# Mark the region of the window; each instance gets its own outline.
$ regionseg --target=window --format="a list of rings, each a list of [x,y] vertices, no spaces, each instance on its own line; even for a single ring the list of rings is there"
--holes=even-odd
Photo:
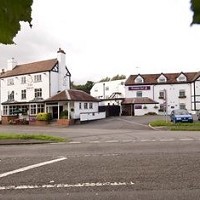
[[[140,77],[138,77],[135,79],[135,83],[143,83],[143,79]]]
[[[36,113],[36,104],[31,104],[30,107],[30,113],[31,115],[35,115]]]
[[[136,97],[142,97],[142,91],[137,91],[136,93]]]
[[[88,109],[88,103],[84,103],[84,109]]]
[[[26,99],[26,90],[21,90],[21,99]]]
[[[89,103],[89,109],[93,109],[93,103]]]
[[[3,115],[8,115],[8,106],[3,106]]]
[[[82,109],[82,103],[79,103],[79,109]]]
[[[14,79],[13,78],[9,78],[8,80],[7,78],[7,85],[14,85]]]
[[[8,92],[8,101],[14,101],[14,91],[10,92]]]
[[[42,89],[40,88],[36,89],[35,90],[35,98],[38,98],[42,97]]]
[[[26,77],[24,76],[22,77],[21,78],[21,84],[26,84]]]
[[[136,109],[142,109],[142,105],[141,105],[138,104],[133,107]]]
[[[9,106],[9,115],[15,115],[13,114],[14,112],[17,108],[16,106]]]
[[[163,83],[161,82],[166,82],[166,79],[162,77],[161,76],[158,80],[158,82]]]
[[[185,82],[187,80],[185,76],[183,74],[181,75],[177,78],[177,81],[181,82]]]
[[[108,85],[105,89],[107,92],[109,89]]]
[[[34,78],[34,82],[41,82],[42,81],[41,74],[39,75],[35,75]]]
[[[164,91],[160,91],[159,94],[159,99],[164,99],[165,97],[165,92]]]
[[[44,112],[44,104],[38,104],[37,107],[37,113]]]
[[[182,104],[179,104],[179,108],[182,109],[186,109],[186,105],[184,103],[180,103]]]
[[[186,97],[185,92],[185,90],[180,90],[179,93],[179,98],[185,98]]]

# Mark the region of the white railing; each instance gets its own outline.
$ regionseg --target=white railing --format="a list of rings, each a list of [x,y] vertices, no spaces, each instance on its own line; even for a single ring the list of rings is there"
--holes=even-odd
[[[88,121],[93,120],[102,119],[106,117],[106,113],[104,112],[91,112],[89,113],[80,113],[80,121]]]

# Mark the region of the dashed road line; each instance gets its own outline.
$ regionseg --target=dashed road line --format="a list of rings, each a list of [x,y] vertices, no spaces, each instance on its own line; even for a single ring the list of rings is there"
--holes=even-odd
[[[195,139],[191,138],[183,138],[178,140],[185,141],[193,141]]]
[[[104,142],[108,143],[119,143],[121,141],[117,140],[109,140]]]
[[[86,183],[68,184],[55,184],[37,185],[25,185],[13,186],[15,185],[7,186],[0,186],[0,190],[20,190],[31,189],[54,188],[73,188],[90,187],[95,187],[112,186],[131,186],[135,184],[135,183],[131,181],[132,182],[98,182]]]
[[[168,142],[175,141],[175,139],[171,138],[173,139],[161,139],[158,141],[164,142]]]
[[[131,140],[132,139],[122,140],[107,140],[103,141],[99,140],[93,141],[75,141],[67,143],[69,144],[87,144],[87,143],[91,144],[108,143],[128,143],[143,142],[141,143],[150,142],[166,142],[183,141],[199,141],[200,139],[200,138],[165,138],[167,139],[163,138],[159,139],[159,138],[157,139],[137,139],[139,140],[135,139]]]

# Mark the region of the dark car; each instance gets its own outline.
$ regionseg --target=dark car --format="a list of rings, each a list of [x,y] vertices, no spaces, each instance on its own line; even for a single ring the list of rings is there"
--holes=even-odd
[[[183,109],[176,109],[178,110],[173,110],[170,115],[171,122],[177,123],[178,122],[191,122],[191,123],[193,122],[193,118],[192,114],[190,114],[187,110]]]

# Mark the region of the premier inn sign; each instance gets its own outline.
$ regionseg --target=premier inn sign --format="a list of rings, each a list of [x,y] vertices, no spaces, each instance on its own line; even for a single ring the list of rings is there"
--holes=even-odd
[[[132,86],[128,87],[128,90],[150,90],[151,89],[150,86]]]

